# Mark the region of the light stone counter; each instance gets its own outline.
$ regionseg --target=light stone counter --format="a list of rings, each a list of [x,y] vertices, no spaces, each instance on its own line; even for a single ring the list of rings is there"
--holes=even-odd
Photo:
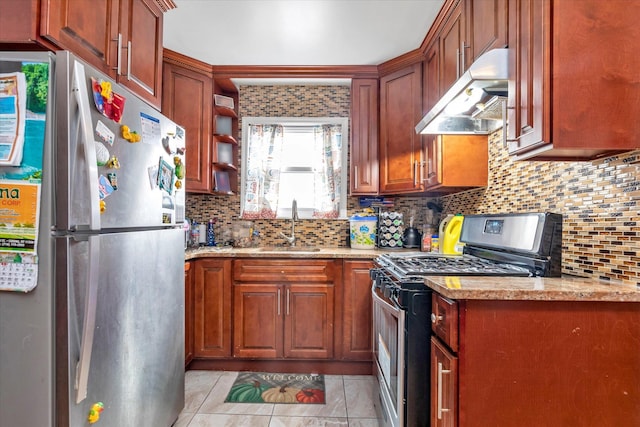
[[[451,299],[496,300],[533,300],[556,301],[600,301],[623,302],[640,302],[640,287],[630,284],[624,284],[588,278],[569,277],[553,278],[500,277],[460,276],[432,276],[425,279],[425,285],[442,295]]]
[[[343,247],[325,247],[321,248],[317,251],[304,251],[302,247],[297,247],[295,251],[287,250],[284,248],[264,248],[260,247],[252,248],[237,248],[229,247],[221,248],[204,246],[199,248],[186,250],[185,255],[185,260],[190,260],[198,258],[213,257],[264,258],[303,258],[310,259],[319,258],[371,259],[372,260],[381,254],[390,251],[375,249],[354,249]]]

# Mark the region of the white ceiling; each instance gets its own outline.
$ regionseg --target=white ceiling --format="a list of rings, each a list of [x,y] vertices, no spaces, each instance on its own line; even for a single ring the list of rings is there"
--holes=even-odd
[[[439,10],[445,0],[174,0],[177,7],[164,15],[164,47],[213,65],[321,66],[332,65],[377,65],[419,47]]]

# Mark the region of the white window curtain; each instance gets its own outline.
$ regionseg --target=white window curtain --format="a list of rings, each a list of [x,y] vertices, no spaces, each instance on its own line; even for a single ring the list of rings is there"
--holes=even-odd
[[[247,170],[245,175],[244,208],[241,216],[245,219],[275,219],[278,207],[278,198],[283,140],[283,126],[266,124],[267,125],[250,125],[248,131],[248,144],[246,154],[247,158],[246,163]]]
[[[341,174],[343,165],[341,152],[342,148],[342,130],[340,125],[323,125],[315,127],[314,132],[314,158],[317,163],[314,164],[314,181],[315,185],[314,194],[315,196],[313,218],[338,218],[340,209],[340,194],[342,183]]]
[[[245,219],[275,219],[278,213],[278,200],[288,200],[288,195],[279,195],[282,174],[293,169],[305,169],[288,155],[288,161],[282,161],[287,157],[283,151],[286,135],[294,135],[297,127],[307,127],[312,140],[307,152],[312,155],[312,162],[300,162],[308,168],[308,173],[313,182],[313,188],[304,189],[314,194],[303,208],[308,210],[310,217],[321,219],[339,218],[341,205],[341,192],[343,188],[343,168],[344,156],[342,142],[342,124],[327,124],[311,126],[294,124],[248,124],[247,129],[247,146],[243,153],[245,157],[245,177],[243,197],[243,210],[240,216]]]

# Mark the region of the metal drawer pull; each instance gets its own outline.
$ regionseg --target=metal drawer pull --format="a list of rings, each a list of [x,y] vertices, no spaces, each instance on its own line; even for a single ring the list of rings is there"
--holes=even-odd
[[[438,316],[434,313],[432,313],[431,316],[431,321],[434,325],[435,324],[439,321],[443,320],[443,316]]]
[[[442,414],[451,410],[447,408],[443,408],[442,403],[442,395],[443,391],[442,380],[443,375],[451,373],[451,370],[444,370],[441,362],[438,362],[437,393],[437,418],[442,420]]]

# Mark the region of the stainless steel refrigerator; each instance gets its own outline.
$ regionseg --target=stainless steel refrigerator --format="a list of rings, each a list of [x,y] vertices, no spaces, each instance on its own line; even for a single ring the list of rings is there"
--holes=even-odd
[[[184,404],[184,235],[183,230],[185,193],[181,186],[185,159],[184,130],[115,82],[67,52],[45,53],[0,52],[0,77],[38,63],[49,75],[27,81],[29,95],[47,99],[40,113],[33,113],[27,104],[26,136],[21,164],[0,167],[0,217],[13,215],[11,203],[19,203],[18,191],[2,191],[6,187],[34,182],[39,186],[38,198],[24,201],[33,202],[36,235],[33,247],[30,277],[37,277],[34,288],[6,290],[14,283],[4,278],[5,290],[0,291],[0,426],[23,427],[72,426],[171,426]],[[4,222],[0,226],[0,254],[20,239],[8,240]],[[0,273],[10,267],[24,268],[19,255],[16,261],[0,262]],[[2,117],[4,99],[0,98],[0,132],[8,133]]]

